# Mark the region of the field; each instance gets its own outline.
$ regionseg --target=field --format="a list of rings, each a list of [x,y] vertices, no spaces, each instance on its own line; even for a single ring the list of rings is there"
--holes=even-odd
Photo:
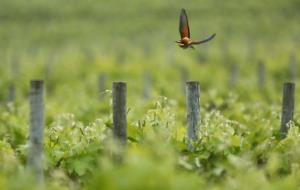
[[[0,15],[0,189],[196,189],[219,190],[262,189],[267,190],[300,189],[300,136],[299,125],[300,89],[297,85],[299,80],[300,40],[300,2],[296,0],[211,1],[205,0],[185,1],[135,0],[130,1],[64,0],[1,0]],[[45,80],[44,184],[38,184],[27,168],[29,125],[29,82],[34,79]],[[112,85],[113,81],[125,81],[127,85],[127,129],[128,137],[126,149],[120,149],[112,140]],[[193,151],[187,150],[186,129],[187,121],[186,116],[185,81],[200,81],[200,121],[198,135]],[[292,81],[296,83],[294,120],[289,123],[289,132],[284,140],[280,138],[280,129],[283,83]],[[215,39],[194,49],[182,50],[173,42],[179,39],[178,20],[181,8],[185,8],[188,14],[192,39],[205,38],[213,33],[217,34]],[[118,162],[114,157],[115,152],[122,155],[122,161]]]

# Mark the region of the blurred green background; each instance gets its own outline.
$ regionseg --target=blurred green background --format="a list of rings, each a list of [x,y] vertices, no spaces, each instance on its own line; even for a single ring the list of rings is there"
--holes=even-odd
[[[181,80],[177,70],[188,73],[186,79],[201,80],[203,88],[221,88],[237,78],[236,82],[243,89],[248,90],[257,86],[256,72],[258,61],[265,64],[267,88],[271,88],[275,85],[281,86],[283,81],[289,80],[290,70],[289,62],[293,59],[297,60],[299,48],[299,1],[295,0],[283,1],[273,1],[269,0],[257,1],[180,1],[103,1],[89,0],[84,2],[79,0],[69,1],[61,1],[33,0],[29,2],[21,0],[2,0],[0,10],[0,19],[1,23],[0,38],[2,77],[7,80],[18,80],[27,83],[29,79],[38,78],[47,78],[49,86],[56,86],[56,82],[71,81],[77,83],[77,78],[81,77],[87,79],[100,73],[109,73],[111,80],[131,80],[138,81],[142,80],[144,73],[149,71],[151,75],[161,75],[161,80],[154,76],[154,88],[161,95],[170,95],[168,88],[164,88],[160,84]],[[179,39],[178,27],[180,8],[187,9],[193,39],[202,39],[216,32],[218,36],[208,44],[199,47],[194,51],[183,51],[173,42]],[[237,69],[237,77],[230,77],[231,70]]]
[[[269,47],[277,43],[290,43],[295,45],[299,39],[299,28],[298,24],[299,14],[299,0],[279,1],[266,0],[260,1],[242,1],[235,0],[225,1],[208,1],[204,0],[196,1],[144,1],[101,1],[91,0],[85,1],[75,0],[71,1],[65,0],[61,1],[33,0],[29,2],[21,0],[1,0],[1,47],[33,48],[43,46],[57,48],[69,45],[83,47],[100,47],[111,50],[115,48],[132,46],[142,48],[146,44],[154,48],[171,46],[171,42],[178,38],[178,20],[180,9],[185,8],[188,12],[193,37],[203,37],[215,31],[218,35],[217,44],[226,43],[233,46],[237,42],[244,44],[251,43],[265,43],[264,45]]]

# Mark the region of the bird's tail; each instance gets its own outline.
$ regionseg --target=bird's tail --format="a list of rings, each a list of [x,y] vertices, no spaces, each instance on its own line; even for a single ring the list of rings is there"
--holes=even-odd
[[[211,35],[209,38],[199,41],[194,41],[190,44],[194,44],[195,45],[205,43],[213,39],[216,35],[217,34],[215,34]]]

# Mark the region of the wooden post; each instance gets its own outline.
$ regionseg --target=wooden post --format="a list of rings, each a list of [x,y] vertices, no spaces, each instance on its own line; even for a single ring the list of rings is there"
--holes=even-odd
[[[183,93],[187,92],[186,91],[186,86],[185,88],[186,84],[186,83],[188,80],[189,76],[189,72],[187,68],[183,66],[181,68],[180,66],[180,71],[182,84],[180,85],[182,85]]]
[[[247,40],[247,48],[248,46],[247,50],[248,48],[247,53],[247,59],[248,63],[252,63],[255,62],[256,58],[256,44],[253,42],[256,41],[252,39],[254,38],[248,37]]]
[[[116,63],[119,65],[124,65],[126,62],[126,57],[124,51],[119,50],[118,52],[117,50],[116,57]]]
[[[199,53],[197,55],[197,60],[199,64],[201,64],[207,61],[207,56],[208,58],[207,54],[208,56],[208,48],[204,49],[202,50],[204,51],[199,51]]]
[[[190,81],[186,83],[186,95],[187,115],[187,132],[188,148],[191,152],[193,150],[193,146],[192,143],[198,139],[197,135],[199,122],[200,122],[200,114],[199,95],[199,82],[195,81]]]
[[[20,72],[19,73],[20,63],[20,57],[19,53],[14,53],[14,54],[11,59],[11,72],[13,80],[16,80],[16,76],[17,78],[18,76]]]
[[[238,71],[237,66],[236,64],[231,64],[230,69],[230,76],[229,85],[232,87],[236,86],[237,80],[237,69]]]
[[[52,82],[50,82],[52,78],[53,69],[55,65],[56,61],[56,54],[53,52],[46,57],[44,64],[44,73],[45,79],[44,79],[47,84],[46,89],[48,95],[53,93],[55,84]]]
[[[126,110],[126,96],[127,86],[125,82],[113,82],[112,96],[113,100],[113,133],[116,140],[122,145],[126,146],[127,142],[127,129]]]
[[[53,66],[55,62],[55,58],[54,54],[50,54],[46,59],[44,65],[44,69],[45,77],[46,81],[50,79],[51,78],[51,74]],[[48,89],[47,92],[48,93],[49,93]]]
[[[11,75],[12,77],[8,87],[7,98],[7,103],[11,103],[15,101],[16,94],[16,90],[14,81],[16,81],[20,72],[19,71],[20,64],[19,61],[20,58],[18,57],[21,56],[17,53],[14,53],[11,59],[11,66],[10,64],[11,70]]]
[[[94,54],[91,48],[83,48],[82,51],[83,51],[85,62],[86,60],[88,64],[92,64],[96,61],[95,60]]]
[[[263,62],[261,60],[258,64],[257,69],[257,84],[259,89],[262,90],[264,89],[265,83],[265,66]]]
[[[293,120],[294,108],[294,100],[295,84],[290,82],[286,83],[284,83],[283,88],[282,108],[281,127],[280,131],[281,137],[281,138],[285,138],[287,134],[288,130],[288,123]]]
[[[102,73],[103,74],[99,74],[98,79],[98,99],[101,100],[103,99],[106,88],[106,82],[107,78],[106,74]]]
[[[29,96],[30,108],[30,123],[29,140],[29,144],[28,157],[27,164],[30,170],[32,171],[36,178],[38,182],[42,183],[44,178],[43,171],[43,143],[44,121],[44,84],[42,80],[34,80],[30,82],[30,92]]]
[[[8,87],[7,102],[8,103],[13,103],[15,101],[16,93],[15,86],[14,82],[10,82]]]
[[[149,74],[145,74],[144,77],[143,92],[144,99],[146,100],[150,99],[151,95],[151,85],[152,87],[151,83],[152,85],[151,76]]]

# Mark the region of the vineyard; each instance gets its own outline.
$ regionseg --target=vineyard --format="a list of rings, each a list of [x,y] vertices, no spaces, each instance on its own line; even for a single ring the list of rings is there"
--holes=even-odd
[[[248,1],[229,0],[224,2],[203,0],[187,1],[134,0],[130,1],[64,0],[1,0],[0,15],[0,189],[109,189],[196,189],[219,190],[261,189],[265,190],[300,189],[300,102],[299,71],[300,53],[300,4],[298,0],[276,1],[272,0]],[[186,50],[179,48],[175,41],[179,39],[178,20],[181,8],[185,8],[188,13],[192,38],[205,38],[214,32],[218,35],[208,43]],[[41,151],[34,152],[31,148],[40,144]],[[126,125],[126,129],[116,130],[116,126]],[[196,120],[196,124],[190,120],[190,111]],[[41,142],[33,139],[40,134],[42,138]]]

